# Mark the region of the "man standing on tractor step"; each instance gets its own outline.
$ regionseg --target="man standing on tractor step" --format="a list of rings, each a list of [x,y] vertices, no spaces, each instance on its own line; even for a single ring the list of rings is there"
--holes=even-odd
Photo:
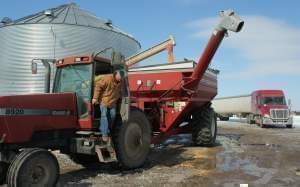
[[[109,138],[108,133],[109,135],[109,124],[114,122],[115,116],[116,116],[116,112],[117,102],[121,96],[121,84],[123,76],[122,77],[122,72],[118,71],[116,71],[112,74],[106,75],[102,78],[99,81],[96,85],[94,91],[94,95],[92,101],[93,104],[100,103],[101,117],[100,122],[100,126],[99,128],[102,133],[102,139],[104,142],[108,142]]]

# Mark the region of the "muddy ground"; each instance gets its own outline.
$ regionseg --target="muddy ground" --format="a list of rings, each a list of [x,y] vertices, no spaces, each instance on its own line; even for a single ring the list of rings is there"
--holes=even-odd
[[[78,187],[93,186],[229,186],[240,186],[240,184],[249,184],[249,186],[300,186],[300,128],[296,129],[276,128],[267,128],[263,129],[255,126],[237,122],[218,122],[218,134],[216,146],[208,148],[194,147],[191,144],[191,139],[190,135],[178,136],[170,139],[163,145],[153,148],[144,168],[131,171],[121,171],[114,165],[94,165],[87,169],[74,163],[66,155],[57,154],[61,168],[61,173],[58,186],[74,186]]]
[[[89,169],[86,169],[73,163],[62,155],[58,155],[61,168],[61,174],[59,182],[59,186],[240,186],[240,184],[249,184],[249,186],[300,186],[300,171],[296,172],[300,167],[300,129],[272,128],[267,128],[263,129],[255,126],[237,122],[218,122],[219,128],[216,146],[208,148],[195,147],[191,146],[191,137],[187,135],[173,138],[166,142],[169,145],[163,145],[152,149],[149,159],[143,168],[132,171],[121,171],[109,165],[95,166]]]

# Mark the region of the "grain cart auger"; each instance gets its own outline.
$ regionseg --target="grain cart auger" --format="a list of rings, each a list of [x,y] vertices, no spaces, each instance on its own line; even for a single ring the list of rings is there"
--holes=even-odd
[[[56,72],[51,93],[25,95],[5,96],[0,97],[0,175],[1,183],[7,182],[9,186],[54,186],[58,180],[59,170],[57,159],[49,150],[58,150],[62,153],[69,155],[74,161],[87,166],[95,161],[106,162],[116,162],[125,169],[132,169],[142,166],[148,155],[151,143],[158,144],[171,135],[182,133],[192,133],[195,145],[214,145],[216,134],[216,124],[214,111],[210,107],[210,103],[217,92],[217,86],[216,75],[207,68],[222,39],[228,30],[237,32],[242,29],[243,23],[233,11],[223,11],[221,15],[221,19],[197,65],[194,61],[189,61],[142,67],[135,67],[128,70],[126,62],[121,54],[110,48],[105,49],[93,55],[80,55],[61,59],[55,62]],[[117,119],[110,125],[112,141],[106,144],[100,141],[101,133],[98,129],[100,115],[99,106],[92,105],[93,90],[95,85],[95,80],[97,76],[110,74],[115,70],[123,71],[125,75],[122,85],[122,96],[117,107]],[[40,60],[45,64],[47,60]],[[37,66],[33,64],[33,69]]]

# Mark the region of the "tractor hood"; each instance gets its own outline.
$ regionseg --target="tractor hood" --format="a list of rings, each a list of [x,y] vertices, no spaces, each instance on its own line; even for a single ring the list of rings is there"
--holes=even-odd
[[[76,95],[72,93],[61,93],[57,94],[38,94],[26,95],[4,96],[0,97],[0,142],[11,143],[19,143],[29,141],[35,132],[39,131],[50,130],[63,129],[76,128],[78,127],[77,120]]]

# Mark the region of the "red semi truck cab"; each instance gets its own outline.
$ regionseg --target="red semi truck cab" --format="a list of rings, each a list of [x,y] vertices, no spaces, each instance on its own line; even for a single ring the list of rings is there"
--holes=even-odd
[[[252,113],[257,124],[261,124],[262,126],[271,125],[285,125],[288,127],[292,127],[292,123],[293,123],[289,108],[286,102],[285,96],[283,91],[281,90],[257,90],[251,93],[251,107]]]
[[[216,112],[220,120],[229,120],[229,117],[233,116],[233,115],[247,118],[247,123],[255,123],[263,127],[273,125],[284,125],[289,128],[293,127],[292,126],[293,122],[289,106],[287,105],[284,93],[282,90],[257,90],[249,94],[236,96],[224,97],[217,98],[212,101],[212,105]]]

